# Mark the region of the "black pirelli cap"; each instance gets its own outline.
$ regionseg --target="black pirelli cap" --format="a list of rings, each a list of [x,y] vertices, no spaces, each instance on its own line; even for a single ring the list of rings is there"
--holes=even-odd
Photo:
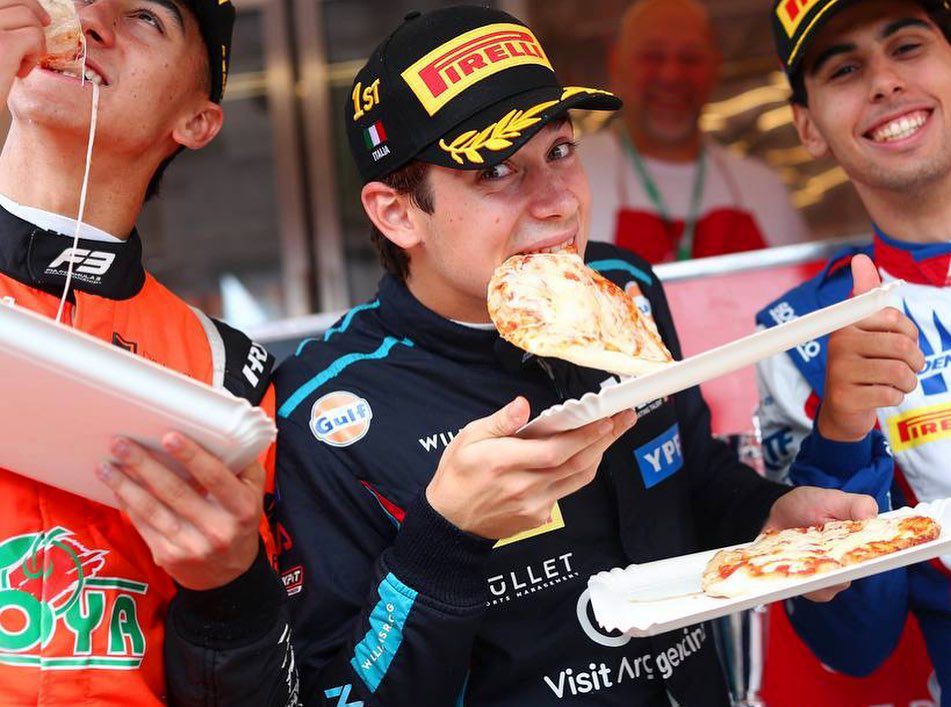
[[[344,111],[350,148],[364,182],[380,179],[415,159],[451,168],[478,169],[496,165],[512,155],[547,123],[571,108],[617,110],[622,104],[613,94],[598,89],[561,86],[539,41],[528,27],[507,13],[479,6],[456,6],[425,13],[411,12],[397,29],[379,45],[356,77]]]
[[[208,51],[211,87],[209,92],[211,100],[217,103],[221,102],[227,82],[235,17],[235,8],[230,0],[184,0],[183,5],[196,17],[201,35]]]
[[[859,4],[863,0],[774,0],[771,21],[775,45],[787,76],[791,78],[800,70],[802,60],[809,47],[826,23],[844,8]],[[929,10],[948,11],[948,0],[918,0],[920,5]]]

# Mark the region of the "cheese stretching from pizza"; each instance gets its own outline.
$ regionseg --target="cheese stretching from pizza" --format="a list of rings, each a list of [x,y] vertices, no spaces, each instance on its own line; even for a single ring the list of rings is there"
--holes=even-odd
[[[860,521],[832,521],[820,526],[764,532],[750,545],[739,549],[719,551],[709,562],[704,572],[701,585],[706,594],[719,597],[735,597],[761,590],[765,584],[778,580],[803,579],[934,540],[940,535],[940,524],[924,515],[899,518],[876,518]]]
[[[668,365],[673,359],[662,341],[652,320],[644,316],[629,296],[613,283],[586,266],[575,250],[571,248],[557,253],[536,253],[511,257],[496,269],[488,288],[488,311],[502,338],[535,355],[560,358],[579,365],[622,375],[641,375]]]
[[[82,78],[84,70],[85,39],[78,15],[72,0],[40,0],[40,4],[50,16],[52,22],[44,28],[47,53],[40,61],[41,67],[73,75],[77,78]]]

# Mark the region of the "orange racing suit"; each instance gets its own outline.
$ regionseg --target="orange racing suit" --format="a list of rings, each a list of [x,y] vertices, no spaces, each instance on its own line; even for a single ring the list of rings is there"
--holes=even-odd
[[[133,704],[141,707],[164,703],[166,691],[163,655],[166,613],[177,588],[167,574],[153,563],[150,551],[128,519],[118,511],[0,469],[0,681],[3,705]],[[70,260],[74,263],[73,284],[63,320],[71,326],[201,381],[221,387],[274,411],[268,376],[273,362],[265,350],[237,331],[196,311],[156,281],[142,267],[140,239],[134,231],[125,244],[82,239],[75,250],[71,239],[50,233],[0,208],[0,299],[54,318]],[[50,430],[50,444],[55,444],[56,430]]]

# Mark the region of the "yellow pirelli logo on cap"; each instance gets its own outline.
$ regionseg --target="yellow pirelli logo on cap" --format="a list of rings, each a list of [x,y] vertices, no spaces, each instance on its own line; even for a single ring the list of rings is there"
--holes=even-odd
[[[917,409],[889,419],[888,423],[890,435],[890,443],[893,451],[898,452],[917,447],[927,443],[951,437],[951,405],[946,403]]]
[[[553,69],[539,42],[530,30],[524,26],[510,23],[498,23],[481,27],[458,36],[431,51],[403,72],[402,76],[429,114],[433,116],[451,100],[482,80],[499,72],[517,66],[534,64]]]
[[[776,14],[784,28],[788,36],[792,37],[809,11],[823,0],[784,0],[777,5]]]

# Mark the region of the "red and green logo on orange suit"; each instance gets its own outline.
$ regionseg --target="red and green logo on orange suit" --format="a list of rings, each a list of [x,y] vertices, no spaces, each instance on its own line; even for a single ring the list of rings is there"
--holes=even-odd
[[[76,540],[71,531],[61,526],[47,531],[21,535],[0,541],[0,664],[55,670],[97,669],[130,670],[140,667],[146,648],[145,635],[138,621],[136,597],[146,595],[148,584],[98,575],[105,565],[108,551],[89,549]]]

